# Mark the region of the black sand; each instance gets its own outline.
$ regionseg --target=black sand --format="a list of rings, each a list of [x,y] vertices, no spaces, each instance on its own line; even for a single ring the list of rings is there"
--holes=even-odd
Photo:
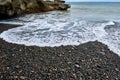
[[[120,80],[120,57],[111,51],[109,50],[107,46],[97,41],[91,42],[86,43],[78,46],[63,46],[51,48],[52,47],[38,47],[34,46],[26,47],[28,46],[14,44],[8,43],[0,39],[0,80]],[[0,32],[1,32],[10,28],[16,27],[17,26],[9,25],[0,25]]]

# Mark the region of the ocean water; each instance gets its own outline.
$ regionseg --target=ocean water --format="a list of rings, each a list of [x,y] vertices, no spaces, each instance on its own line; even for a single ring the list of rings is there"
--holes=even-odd
[[[23,26],[7,30],[0,34],[0,38],[1,38],[8,42],[18,44],[23,44],[27,46],[37,46],[41,47],[48,46],[52,47],[56,46],[67,45],[77,45],[88,42],[89,41],[93,41],[97,40],[107,45],[110,49],[111,50],[119,55],[120,55],[120,3],[110,3],[106,2],[102,3],[92,2],[85,2],[87,3],[82,2],[80,3],[68,3],[71,4],[71,8],[67,11],[53,11],[44,13],[40,13],[32,14],[27,15],[12,19],[0,21],[0,23],[11,24],[19,24]]]

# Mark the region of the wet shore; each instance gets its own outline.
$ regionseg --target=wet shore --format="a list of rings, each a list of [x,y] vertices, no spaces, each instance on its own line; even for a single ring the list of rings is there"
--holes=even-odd
[[[8,43],[1,39],[0,40],[0,80],[119,80],[120,78],[120,57],[116,54],[109,50],[107,46],[97,41],[85,43],[78,46],[63,46],[51,48],[52,47],[46,47],[28,46],[20,45]],[[16,27],[18,26],[10,25],[5,25],[1,24],[0,27],[0,33],[4,31],[5,30]]]

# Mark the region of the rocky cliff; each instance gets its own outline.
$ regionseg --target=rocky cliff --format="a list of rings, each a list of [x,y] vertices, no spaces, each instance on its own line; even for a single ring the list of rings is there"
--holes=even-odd
[[[28,13],[33,13],[46,11],[55,10],[65,10],[69,8],[70,6],[59,1],[57,2],[46,1],[40,0],[0,0],[0,19],[3,19],[11,17],[20,15]]]

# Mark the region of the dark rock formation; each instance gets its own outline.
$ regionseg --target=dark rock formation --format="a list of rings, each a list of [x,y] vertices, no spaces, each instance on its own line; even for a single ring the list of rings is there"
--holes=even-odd
[[[15,12],[14,13],[14,8],[12,4],[10,3],[12,2],[5,1],[7,2],[0,3],[0,18],[3,18],[13,16]]]
[[[0,19],[3,19],[15,16],[20,15],[27,13],[33,13],[46,11],[57,10],[68,10],[66,9],[70,8],[70,6],[66,4],[63,4],[66,2],[62,1],[56,0],[53,2],[49,1],[37,0],[0,0]]]
[[[0,18],[6,18],[14,16],[19,15],[26,13],[30,13],[37,12],[43,9],[45,9],[45,5],[43,4],[41,0],[7,0],[5,1],[1,1],[0,4]]]

